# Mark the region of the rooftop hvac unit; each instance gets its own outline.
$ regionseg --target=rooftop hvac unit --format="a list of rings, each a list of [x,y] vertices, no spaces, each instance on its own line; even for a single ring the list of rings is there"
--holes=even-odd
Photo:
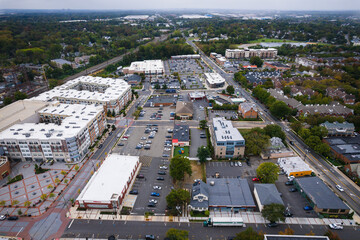
[[[214,181],[210,181],[210,186],[214,186],[215,184],[215,182]]]

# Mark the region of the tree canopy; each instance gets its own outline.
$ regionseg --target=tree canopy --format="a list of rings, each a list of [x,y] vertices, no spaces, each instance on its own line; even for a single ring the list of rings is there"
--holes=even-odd
[[[187,174],[191,176],[192,172],[190,161],[187,157],[181,156],[178,155],[178,156],[173,157],[170,161],[170,174],[172,178],[176,181],[182,181],[184,178],[186,173]]]
[[[252,227],[248,227],[246,230],[236,234],[236,238],[235,236],[234,240],[263,240],[264,238],[263,234],[261,234],[255,231]]]
[[[189,232],[185,230],[175,229],[176,228],[171,228],[167,231],[166,236],[166,238],[169,240],[188,240]]]
[[[264,162],[263,164],[262,162],[256,170],[257,176],[263,184],[264,183],[275,183],[275,182],[278,178],[279,171],[279,167],[275,164],[271,162]]]
[[[207,158],[210,157],[211,154],[209,149],[207,147],[203,146],[202,146],[198,148],[197,153],[197,157],[198,157],[200,162],[203,163],[205,163]]]
[[[283,142],[285,141],[286,137],[285,133],[283,132],[281,127],[280,126],[275,124],[270,124],[272,125],[266,125],[268,126],[264,127],[265,134],[271,137],[277,137],[281,138]]]
[[[260,154],[269,144],[269,136],[265,135],[265,133],[263,129],[257,128],[253,128],[243,136],[245,140],[246,145],[245,146],[245,155],[260,155]]]
[[[271,222],[285,221],[284,213],[285,209],[284,205],[280,204],[272,203],[274,204],[265,205],[261,212],[263,217],[267,220]]]

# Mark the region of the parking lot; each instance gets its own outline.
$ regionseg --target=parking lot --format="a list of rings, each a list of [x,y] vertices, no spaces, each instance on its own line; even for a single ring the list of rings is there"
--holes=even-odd
[[[171,112],[175,112],[175,107],[162,107],[162,109],[161,111],[159,107],[148,107],[143,109],[144,113],[145,112],[143,116],[138,118],[138,120],[170,120],[170,114]],[[162,112],[159,112],[160,111]]]
[[[198,74],[206,72],[208,72],[211,70],[207,67],[208,66],[201,61],[203,60],[199,60],[200,64],[200,66],[195,59],[183,59],[175,60],[171,59],[166,62],[165,65],[168,63],[171,72],[177,72],[180,74]]]
[[[130,137],[126,138],[122,137],[113,150],[113,152],[122,154],[126,155],[139,156],[158,157],[163,155],[161,154],[166,154],[170,155],[171,150],[165,151],[164,146],[165,136],[172,135],[167,132],[167,127],[159,127],[157,131],[158,131],[153,138],[149,138],[150,134],[145,132],[146,127],[130,127],[127,131],[124,136],[127,135]],[[147,141],[151,141],[150,145],[150,149],[144,149],[144,146],[140,149],[136,149],[136,147],[140,142],[145,146]],[[150,164],[148,161],[144,162],[144,166],[149,166]],[[156,128],[156,126],[152,126],[151,128]],[[119,147],[119,144],[124,145]],[[171,128],[173,127],[168,127]]]
[[[251,166],[249,166],[243,161],[241,167],[237,166],[231,166],[229,161],[218,161],[220,162],[213,161],[206,163],[206,173],[207,177],[213,177],[217,173],[219,173],[220,177],[229,178],[236,178],[238,177],[247,179],[252,193],[254,189],[254,184],[259,182],[253,182],[251,178],[256,177],[256,169],[263,161],[259,159],[250,159]],[[284,184],[287,180],[287,176],[283,175],[279,175],[278,181],[275,184],[278,190],[282,195],[282,199],[284,203],[285,207],[289,208],[294,217],[317,217],[317,214],[313,211],[304,211],[302,207],[308,206],[309,204],[306,199],[301,196],[299,192],[292,192],[288,191],[294,186],[288,186]]]
[[[204,84],[203,83],[200,78],[200,76],[191,76],[187,75],[189,76],[181,76],[181,80],[182,82],[186,88],[187,89],[198,89],[205,88]]]
[[[138,190],[138,194],[133,208],[132,213],[140,214],[144,214],[145,212],[164,213],[166,209],[166,197],[171,190],[171,184],[169,176],[169,170],[161,169],[160,170],[160,166],[169,166],[169,159],[159,158],[153,158],[149,166],[143,166],[138,174],[144,176],[144,178],[137,178],[133,186],[132,190]],[[149,207],[148,204],[151,199],[157,200],[156,207]],[[151,196],[152,191],[160,194],[160,197]],[[159,175],[158,172],[161,171],[165,171],[167,175]],[[160,176],[165,178],[162,181],[155,179]],[[162,189],[154,189],[154,186],[160,187]]]
[[[238,115],[237,111],[229,110],[213,110],[209,111],[209,119],[211,120],[216,117],[223,117],[229,120],[236,120],[238,119]]]
[[[191,139],[190,154],[189,152],[190,157],[196,157],[197,153],[197,149],[202,146],[207,146],[207,139],[205,138],[201,138],[200,134],[202,133],[205,134],[205,130],[203,130],[195,128],[191,128]]]

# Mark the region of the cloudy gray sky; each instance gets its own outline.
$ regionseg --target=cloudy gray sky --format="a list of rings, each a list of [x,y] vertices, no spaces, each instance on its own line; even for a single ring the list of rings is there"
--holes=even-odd
[[[0,9],[112,9],[150,9],[185,8],[189,9],[194,8],[232,9],[267,10],[360,10],[360,0],[0,0]]]

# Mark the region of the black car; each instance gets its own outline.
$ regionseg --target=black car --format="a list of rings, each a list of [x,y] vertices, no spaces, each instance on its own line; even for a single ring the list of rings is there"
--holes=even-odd
[[[142,179],[140,178],[145,178],[143,174],[139,174],[138,173],[137,178]]]
[[[164,177],[157,177],[156,180],[163,181],[164,181]]]
[[[293,181],[288,181],[284,183],[287,185],[294,185]]]
[[[16,216],[9,216],[7,219],[7,220],[14,221],[18,220],[18,217]]]
[[[156,204],[151,202],[150,204],[149,202],[147,206],[150,207],[156,207]]]
[[[294,215],[289,211],[285,211],[284,214],[285,217],[291,217]]]
[[[113,132],[109,132],[109,135],[112,135]]]
[[[275,222],[271,222],[266,225],[269,227],[277,227],[278,225],[279,224]]]
[[[124,143],[120,143],[118,144],[116,145],[118,146],[124,146]]]
[[[103,146],[101,143],[98,147],[98,149],[101,149]]]
[[[155,239],[154,235],[146,235],[145,238],[147,240],[155,240]]]
[[[129,193],[129,194],[134,195],[138,195],[138,190],[131,190]]]
[[[167,135],[166,138],[172,138],[172,136],[171,135]]]
[[[206,138],[206,135],[204,134],[200,134],[200,138]]]
[[[290,188],[289,191],[292,192],[297,192],[298,191],[297,188]]]
[[[164,171],[160,171],[159,170],[158,175],[166,175],[166,172]]]

